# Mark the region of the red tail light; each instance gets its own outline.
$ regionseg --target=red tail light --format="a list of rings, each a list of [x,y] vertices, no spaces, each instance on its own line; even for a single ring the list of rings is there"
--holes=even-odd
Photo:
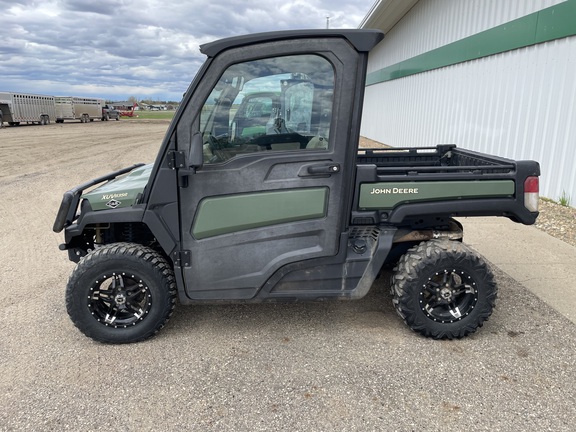
[[[538,212],[539,190],[539,177],[535,176],[526,178],[524,185],[524,204],[527,209],[532,212]]]

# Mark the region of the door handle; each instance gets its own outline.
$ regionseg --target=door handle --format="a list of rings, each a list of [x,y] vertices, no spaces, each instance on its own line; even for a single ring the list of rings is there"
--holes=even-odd
[[[307,173],[311,175],[326,175],[335,174],[339,172],[340,172],[340,165],[338,164],[330,164],[326,165],[322,164],[324,165],[312,165],[307,167]]]

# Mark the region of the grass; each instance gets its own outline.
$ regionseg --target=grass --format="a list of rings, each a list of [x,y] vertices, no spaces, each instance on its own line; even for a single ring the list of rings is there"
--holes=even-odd
[[[552,203],[560,205],[564,207],[570,207],[571,205],[571,199],[569,195],[568,196],[564,190],[561,196],[558,201],[545,197],[540,197],[541,200],[545,202]]]
[[[566,195],[566,193],[564,190],[558,202],[561,206],[568,207],[570,206],[571,201],[570,196]]]
[[[135,115],[139,117],[123,117],[123,119],[131,119],[135,120],[144,119],[154,119],[171,120],[176,112],[174,111],[147,111],[141,110],[143,111],[135,111]]]

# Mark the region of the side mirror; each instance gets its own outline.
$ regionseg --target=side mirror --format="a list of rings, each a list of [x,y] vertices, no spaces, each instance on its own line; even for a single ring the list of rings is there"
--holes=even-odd
[[[203,136],[201,132],[196,132],[192,137],[189,154],[188,161],[188,165],[190,168],[197,169],[202,167],[204,162],[203,149]]]

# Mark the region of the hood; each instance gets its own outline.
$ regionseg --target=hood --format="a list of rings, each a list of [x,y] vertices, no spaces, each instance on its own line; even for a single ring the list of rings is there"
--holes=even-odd
[[[149,164],[135,169],[128,174],[117,178],[98,187],[82,195],[82,198],[88,200],[91,206],[92,210],[105,210],[128,207],[134,204],[139,194],[142,193],[149,179],[153,164]]]

